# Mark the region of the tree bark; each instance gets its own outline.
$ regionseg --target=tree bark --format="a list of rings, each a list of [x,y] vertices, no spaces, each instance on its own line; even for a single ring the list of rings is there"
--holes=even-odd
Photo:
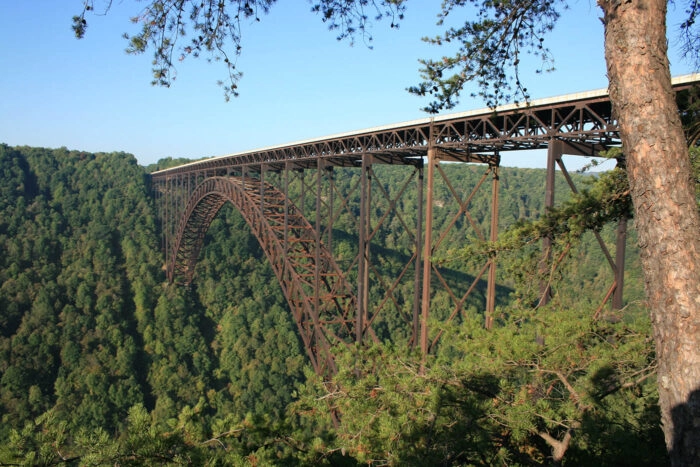
[[[700,465],[700,222],[695,203],[695,187],[691,179],[691,170],[687,146],[682,129],[671,81],[665,24],[667,0],[598,0],[604,13],[605,33],[605,48],[610,96],[618,123],[625,153],[641,253],[646,292],[651,315],[658,362],[658,384],[664,434],[673,465]]]

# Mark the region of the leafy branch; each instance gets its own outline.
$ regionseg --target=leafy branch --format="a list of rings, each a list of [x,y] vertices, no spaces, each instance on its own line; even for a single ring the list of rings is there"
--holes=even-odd
[[[474,242],[463,249],[461,256],[482,255],[491,257],[503,252],[520,250],[539,241],[543,238],[553,238],[566,245],[574,243],[588,230],[599,231],[608,223],[624,218],[632,218],[632,207],[626,171],[619,167],[612,170],[602,173],[588,189],[583,190],[558,207],[551,208],[537,220],[519,221],[500,235],[497,241]]]
[[[444,2],[438,24],[443,25],[457,6],[469,5],[476,10],[473,15],[465,15],[469,18],[476,16],[475,20],[468,20],[460,27],[447,29],[441,36],[423,39],[428,43],[440,46],[457,43],[457,51],[451,56],[445,56],[438,60],[421,60],[421,75],[424,81],[418,85],[408,88],[409,92],[421,96],[430,95],[437,98],[423,110],[433,113],[452,108],[457,104],[460,93],[467,83],[474,82],[478,85],[478,95],[484,99],[489,107],[494,107],[503,101],[529,99],[527,88],[522,84],[519,73],[522,54],[534,55],[541,61],[537,73],[553,70],[553,59],[549,50],[544,46],[545,35],[553,29],[559,17],[558,6],[566,7],[562,0],[536,0],[520,1],[470,0],[463,2]]]
[[[170,87],[177,77],[176,63],[206,55],[209,62],[220,62],[224,64],[227,74],[226,79],[218,81],[224,92],[225,101],[238,96],[238,84],[243,74],[237,69],[237,60],[243,49],[243,28],[246,23],[260,22],[262,16],[268,13],[277,0],[150,0],[139,13],[131,18],[133,24],[140,26],[140,31],[132,35],[126,33],[122,35],[128,42],[126,52],[130,54],[141,54],[150,50],[153,54],[152,67],[152,86]],[[358,0],[350,2],[339,0],[317,0],[310,11],[320,14],[331,30],[338,31],[338,40],[348,39],[352,40],[359,34],[368,45],[372,40],[368,27],[369,23],[390,16],[392,28],[398,27],[405,8],[402,0]],[[73,17],[73,30],[77,38],[84,38],[88,27],[87,14],[103,15],[110,11],[113,0],[83,0],[83,10]]]

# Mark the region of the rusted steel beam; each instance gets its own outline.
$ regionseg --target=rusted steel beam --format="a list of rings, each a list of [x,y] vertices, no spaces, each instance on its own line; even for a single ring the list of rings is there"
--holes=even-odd
[[[486,302],[485,325],[486,329],[491,329],[493,325],[494,320],[496,296],[496,257],[490,257],[488,263],[489,267],[487,289]],[[491,168],[492,174],[491,216],[490,235],[489,240],[494,243],[498,237],[499,203],[499,162],[497,159],[495,163]]]
[[[427,163],[428,168],[427,173],[427,177],[425,219],[425,226],[423,254],[423,263],[421,321],[420,347],[423,355],[427,355],[429,348],[428,323],[430,311],[431,280],[432,262],[431,258],[433,253],[432,230],[434,195],[434,174],[437,161],[436,149],[432,148],[428,150]]]
[[[187,283],[191,281],[195,263],[209,225],[225,202],[232,202],[241,212],[263,248],[277,276],[297,322],[302,339],[315,369],[322,373],[336,370],[329,348],[333,342],[344,342],[343,336],[351,334],[351,326],[344,320],[345,308],[354,306],[355,298],[343,275],[330,254],[319,241],[318,234],[295,207],[285,200],[286,196],[272,186],[252,178],[213,177],[206,180],[193,191],[182,218],[176,241],[173,272]]]
[[[547,150],[547,159],[545,193],[545,201],[544,205],[545,211],[554,207],[555,197],[555,174],[556,162],[561,158],[562,150],[560,141],[552,139],[549,142]],[[553,240],[552,236],[547,236],[542,239],[543,256],[540,268],[541,273],[546,271],[548,264],[551,260]],[[550,302],[551,294],[551,288],[548,281],[543,281],[540,285],[540,298],[538,306],[543,306]]]
[[[424,169],[422,165],[416,169],[419,171],[417,186],[418,190],[417,197],[417,212],[415,244],[414,297],[413,307],[411,348],[415,348],[418,342],[420,333],[420,319],[422,288],[422,279],[421,275],[422,265],[423,237],[423,213]]]
[[[350,167],[357,167],[365,154],[375,154],[377,162],[393,164],[416,165],[430,147],[459,148],[468,153],[503,151],[546,148],[552,138],[574,141],[588,146],[603,147],[618,146],[620,142],[617,126],[606,90],[599,90],[556,98],[536,100],[520,105],[510,105],[423,119],[273,147],[213,158],[155,172],[154,177],[169,173],[189,172],[195,168],[211,171],[237,166],[259,167],[267,163],[272,170],[283,170],[287,161],[302,169],[314,169],[317,158],[321,158],[331,165]],[[697,76],[674,79],[674,90],[681,92],[697,83]]]
[[[360,181],[360,210],[358,227],[359,243],[358,255],[357,308],[355,319],[355,341],[358,345],[362,344],[365,330],[369,292],[368,264],[369,258],[369,219],[371,177],[370,173],[371,167],[371,157],[362,158]]]
[[[612,301],[612,308],[619,311],[624,305],[623,296],[624,290],[625,254],[626,250],[627,228],[627,219],[624,217],[619,221],[616,233],[616,258],[615,262],[616,268],[614,272],[615,274],[615,282],[616,286]]]

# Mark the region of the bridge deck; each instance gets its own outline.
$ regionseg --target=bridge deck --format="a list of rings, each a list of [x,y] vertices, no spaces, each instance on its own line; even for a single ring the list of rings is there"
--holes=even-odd
[[[551,139],[564,139],[568,142],[581,145],[584,154],[594,155],[595,151],[620,144],[617,128],[607,91],[602,89],[531,101],[526,104],[510,104],[491,109],[482,109],[421,119],[327,136],[206,159],[155,172],[151,175],[156,179],[186,172],[246,166],[255,171],[262,163],[268,169],[299,168],[317,168],[317,158],[323,159],[327,164],[339,166],[359,166],[364,155],[372,155],[375,163],[418,165],[429,147],[443,148],[441,159],[467,162],[476,161],[485,162],[484,158],[498,151],[537,149],[545,148]],[[674,90],[683,90],[700,83],[700,75],[694,74],[673,78]]]

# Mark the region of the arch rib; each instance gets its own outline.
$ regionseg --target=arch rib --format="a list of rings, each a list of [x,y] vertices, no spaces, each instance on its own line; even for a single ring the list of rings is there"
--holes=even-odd
[[[175,244],[168,258],[168,280],[189,284],[192,280],[196,263],[204,241],[204,237],[212,221],[226,202],[231,202],[241,213],[262,247],[282,288],[290,307],[306,350],[317,373],[322,374],[335,373],[336,369],[330,349],[334,344],[352,341],[353,332],[351,315],[356,309],[356,299],[343,274],[325,245],[321,243],[318,257],[316,252],[317,233],[298,208],[280,190],[253,177],[209,177],[198,185],[191,194],[178,226]],[[319,301],[315,300],[315,286],[319,284]]]

